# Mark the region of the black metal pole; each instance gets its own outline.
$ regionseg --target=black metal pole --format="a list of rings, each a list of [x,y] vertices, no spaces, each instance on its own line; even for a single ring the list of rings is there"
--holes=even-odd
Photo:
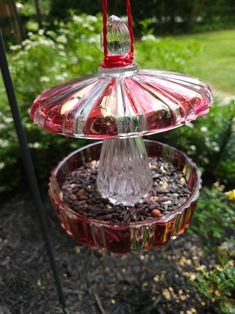
[[[17,103],[12,82],[11,77],[8,66],[3,38],[1,31],[0,33],[0,66],[4,83],[12,113],[17,134],[19,141],[23,159],[26,173],[35,202],[41,225],[42,234],[44,239],[55,281],[57,289],[59,301],[64,311],[65,311],[65,298],[63,292],[58,270],[55,260],[54,254],[49,235],[49,232],[46,218],[44,208],[39,189],[35,173],[30,151],[29,150],[25,133],[22,125]]]

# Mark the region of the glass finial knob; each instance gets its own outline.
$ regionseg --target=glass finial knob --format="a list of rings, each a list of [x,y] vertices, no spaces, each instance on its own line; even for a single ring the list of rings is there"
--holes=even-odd
[[[109,55],[125,55],[129,53],[130,49],[130,34],[127,25],[118,17],[114,15],[113,15],[109,17],[107,25],[107,43],[108,51]],[[101,35],[101,45],[103,48],[103,35]]]

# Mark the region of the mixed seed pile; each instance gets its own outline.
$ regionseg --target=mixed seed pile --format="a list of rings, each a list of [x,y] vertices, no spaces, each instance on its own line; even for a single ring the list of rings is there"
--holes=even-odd
[[[153,181],[153,188],[148,201],[141,203],[137,203],[132,207],[128,207],[121,204],[117,205],[113,205],[108,199],[104,199],[97,190],[96,182],[98,165],[99,162],[94,160],[88,163],[74,171],[68,176],[61,189],[60,197],[70,208],[79,213],[99,220],[117,222],[136,222],[145,220],[154,217],[159,217],[175,210],[187,200],[191,193],[190,189],[182,172],[178,170],[171,164],[166,162],[161,159],[150,159],[149,164],[152,173]]]

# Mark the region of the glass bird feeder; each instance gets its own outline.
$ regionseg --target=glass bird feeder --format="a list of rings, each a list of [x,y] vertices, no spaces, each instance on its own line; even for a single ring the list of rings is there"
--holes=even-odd
[[[52,173],[49,186],[49,195],[56,213],[63,227],[67,233],[79,241],[92,247],[98,247],[116,253],[123,253],[141,249],[145,250],[165,244],[172,237],[184,232],[185,228],[189,225],[199,194],[200,186],[200,173],[195,164],[183,153],[167,145],[151,141],[143,141],[143,136],[167,131],[186,124],[207,113],[212,103],[212,97],[209,87],[204,83],[195,78],[177,73],[165,71],[140,69],[133,63],[134,46],[130,7],[130,2],[127,0],[128,26],[117,17],[112,15],[107,21],[107,1],[104,0],[103,31],[101,41],[104,48],[104,58],[98,74],[83,77],[67,82],[46,90],[36,98],[31,110],[31,117],[35,124],[49,132],[76,138],[98,139],[104,141],[89,145],[73,153],[64,159]],[[90,217],[84,209],[84,214],[76,211],[64,201],[62,188],[70,174],[92,161],[99,161],[96,184],[101,200],[105,200],[114,205],[119,205],[131,212],[136,205],[141,203],[150,204],[149,200],[153,186],[152,172],[149,165],[152,159],[166,161],[184,174],[186,182],[190,190],[190,194],[187,199],[170,213],[156,215],[136,222],[116,221],[111,221]],[[80,210],[84,202],[75,199]]]

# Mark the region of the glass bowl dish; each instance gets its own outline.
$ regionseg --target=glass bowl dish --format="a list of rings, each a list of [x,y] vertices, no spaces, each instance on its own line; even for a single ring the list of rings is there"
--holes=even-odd
[[[166,244],[171,238],[183,233],[190,223],[198,199],[201,186],[201,177],[200,172],[194,163],[182,152],[168,145],[153,141],[145,140],[146,149],[149,157],[158,159],[163,157],[163,160],[173,164],[175,168],[182,171],[191,190],[191,194],[187,201],[174,211],[170,213],[164,214],[160,217],[154,218],[149,218],[145,221],[132,223],[118,223],[103,221],[88,217],[80,214],[71,209],[63,202],[61,188],[66,178],[71,172],[80,167],[85,163],[94,160],[99,160],[102,144],[102,142],[94,143],[86,146],[70,154],[62,161],[58,165],[52,172],[49,185],[49,196],[56,214],[67,234],[74,237],[79,242],[88,245],[89,247],[103,249],[115,253],[124,253],[141,250],[147,251],[152,248]]]

